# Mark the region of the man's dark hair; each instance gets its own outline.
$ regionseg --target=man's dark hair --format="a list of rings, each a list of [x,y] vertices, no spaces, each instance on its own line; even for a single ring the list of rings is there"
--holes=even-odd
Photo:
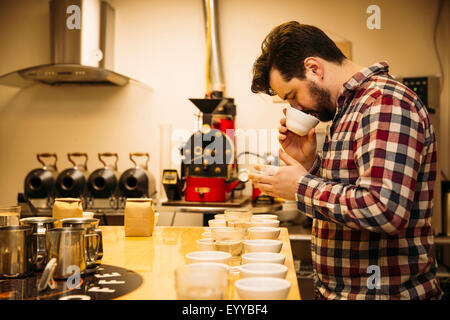
[[[285,81],[289,81],[295,77],[301,79],[305,78],[304,60],[308,57],[319,57],[325,60],[336,63],[340,65],[347,58],[336,45],[323,31],[316,27],[309,25],[301,24],[296,21],[292,21],[280,25],[274,28],[266,37],[261,45],[262,53],[255,62],[253,68],[253,77],[251,89],[252,93],[257,93],[262,92],[271,95],[275,94],[271,88],[269,82],[270,69],[274,68],[278,70]]]

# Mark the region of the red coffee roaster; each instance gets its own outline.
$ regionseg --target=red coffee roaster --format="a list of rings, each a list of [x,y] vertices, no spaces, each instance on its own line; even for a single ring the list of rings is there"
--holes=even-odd
[[[197,99],[188,99],[202,112],[202,125],[201,130],[194,132],[181,149],[182,160],[181,167],[181,179],[175,176],[174,170],[163,170],[163,184],[170,201],[181,199],[188,202],[224,202],[233,198],[233,191],[244,188],[245,181],[241,181],[238,177],[235,153],[234,135],[236,108],[233,98],[225,98],[220,95]]]

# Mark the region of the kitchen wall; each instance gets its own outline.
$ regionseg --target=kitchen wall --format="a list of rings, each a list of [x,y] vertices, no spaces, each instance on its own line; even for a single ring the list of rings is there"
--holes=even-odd
[[[0,86],[0,203],[13,203],[23,188],[23,180],[28,172],[39,165],[35,158],[37,152],[56,152],[59,156],[58,166],[62,170],[70,165],[66,157],[67,152],[81,151],[89,154],[88,168],[93,170],[100,166],[96,156],[98,152],[119,152],[119,170],[131,167],[128,152],[143,151],[151,154],[150,169],[159,179],[160,171],[160,124],[171,124],[173,129],[194,130],[196,108],[186,99],[190,97],[202,97],[205,91],[205,41],[202,0],[109,0],[116,10],[116,40],[115,63],[117,71],[138,80],[123,88],[84,86],[52,86],[39,85],[23,90]],[[252,63],[259,53],[261,41],[274,26],[293,19],[323,28],[333,39],[352,41],[353,60],[361,65],[370,65],[381,60],[388,60],[393,75],[416,76],[440,73],[433,45],[433,29],[438,1],[408,0],[349,0],[343,1],[325,0],[317,1],[295,0],[218,0],[221,44],[227,96],[234,97],[237,105],[237,128],[276,129],[281,115],[282,104],[274,104],[269,97],[252,94],[250,90]],[[0,75],[22,68],[50,62],[48,0],[0,0]],[[449,136],[449,55],[448,40],[449,0],[439,27],[439,47],[446,72],[446,87],[441,98],[442,118],[442,136]],[[370,30],[366,27],[367,7],[376,3],[381,9],[381,30]],[[444,139],[440,147],[440,157],[449,159],[448,139]],[[450,177],[450,163],[441,162],[446,175]]]

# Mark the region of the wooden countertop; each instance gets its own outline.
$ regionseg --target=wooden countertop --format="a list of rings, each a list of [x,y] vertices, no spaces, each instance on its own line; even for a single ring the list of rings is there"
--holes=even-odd
[[[136,290],[118,298],[132,300],[176,300],[176,294],[174,284],[174,271],[178,266],[186,263],[185,256],[188,252],[197,251],[196,240],[201,238],[201,234],[205,231],[205,227],[168,227],[156,226],[152,237],[125,237],[123,226],[101,226],[103,234],[103,248],[104,254],[102,263],[128,269],[139,273],[143,278],[143,284]],[[292,284],[287,300],[300,300],[300,295],[287,228],[281,228],[280,239],[284,243],[281,251],[286,257],[285,264],[288,268],[287,278]],[[240,277],[232,275],[229,282],[228,291],[228,300],[239,300],[234,283]]]

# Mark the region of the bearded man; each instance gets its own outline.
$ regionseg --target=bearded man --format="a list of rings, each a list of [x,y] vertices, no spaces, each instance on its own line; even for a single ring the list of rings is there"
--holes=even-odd
[[[362,67],[347,59],[328,36],[318,28],[293,21],[274,28],[262,43],[262,52],[255,62],[253,70],[252,92],[276,95],[289,102],[291,107],[313,115],[322,121],[333,121],[328,128],[321,156],[317,152],[315,129],[311,129],[307,135],[299,136],[286,128],[286,118],[280,119],[279,138],[281,146],[280,157],[286,165],[279,168],[275,175],[269,176],[254,173],[250,176],[257,187],[267,194],[297,201],[299,210],[313,219],[312,232],[312,255],[315,278],[316,298],[322,299],[437,299],[442,293],[436,276],[437,264],[429,254],[433,243],[433,230],[431,225],[433,190],[436,178],[436,138],[426,109],[416,94],[390,76],[387,62],[380,62],[368,67]]]

